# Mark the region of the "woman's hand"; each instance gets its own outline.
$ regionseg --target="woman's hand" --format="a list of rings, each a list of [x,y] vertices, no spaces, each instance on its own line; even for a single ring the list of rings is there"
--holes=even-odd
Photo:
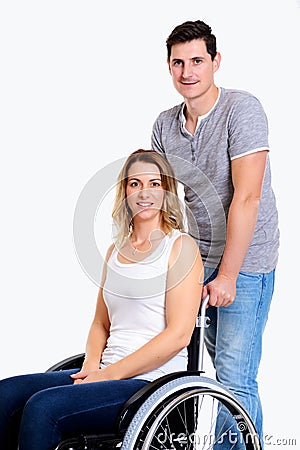
[[[99,369],[99,363],[96,364],[91,362],[85,361],[82,366],[81,370],[70,377],[74,380],[74,384],[79,384],[83,382],[87,382],[85,380],[93,373],[98,371]]]
[[[107,369],[99,369],[87,371],[87,370],[82,369],[77,373],[70,376],[74,380],[74,384],[79,384],[95,382],[103,381],[111,379],[108,374],[106,370]]]
[[[87,370],[81,369],[80,371],[76,373],[71,375],[70,377],[74,380],[74,384],[77,384],[82,383],[83,380],[92,372]]]

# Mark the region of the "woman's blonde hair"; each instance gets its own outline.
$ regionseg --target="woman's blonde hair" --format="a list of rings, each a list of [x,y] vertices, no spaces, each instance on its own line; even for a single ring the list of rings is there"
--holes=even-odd
[[[133,219],[131,211],[127,204],[126,195],[126,189],[128,181],[128,172],[130,167],[136,162],[143,162],[153,164],[157,166],[160,172],[162,183],[162,187],[165,191],[164,201],[162,207],[161,213],[162,227],[168,232],[174,229],[183,230],[183,216],[177,190],[177,183],[174,172],[168,161],[154,150],[147,150],[139,149],[129,155],[125,162],[121,171],[118,177],[115,200],[113,209],[112,216],[116,230],[115,240],[117,245],[121,245],[129,234],[133,223]]]

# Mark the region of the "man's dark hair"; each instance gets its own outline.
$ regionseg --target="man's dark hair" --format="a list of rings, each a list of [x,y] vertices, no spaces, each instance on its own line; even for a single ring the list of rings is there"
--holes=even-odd
[[[167,39],[166,43],[167,45],[168,60],[170,59],[171,51],[172,46],[176,44],[187,42],[191,41],[195,39],[200,39],[204,41],[206,45],[207,52],[211,55],[211,59],[214,60],[217,52],[216,43],[216,39],[212,32],[211,27],[202,21],[199,20],[195,21],[186,21],[180,25],[176,26]]]

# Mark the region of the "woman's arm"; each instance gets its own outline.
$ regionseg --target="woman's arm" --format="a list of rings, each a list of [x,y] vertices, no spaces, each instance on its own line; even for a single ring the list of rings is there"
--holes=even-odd
[[[103,351],[106,345],[107,340],[109,333],[110,321],[109,321],[107,309],[103,299],[102,287],[100,287],[97,300],[97,304],[94,318],[89,331],[85,351],[85,359],[83,364],[83,368],[89,370],[94,370],[99,368],[99,363],[101,359]]]
[[[175,241],[170,255],[166,297],[166,328],[160,333],[139,349],[121,360],[112,364],[104,369],[96,370],[83,380],[83,382],[89,382],[116,379],[123,379],[132,377],[155,369],[159,367],[176,355],[179,351],[187,346],[189,342],[194,329],[199,308],[201,296],[203,276],[203,267],[199,250],[194,240],[190,237],[185,235]]]
[[[113,249],[113,244],[108,250],[102,275],[101,284],[98,295],[95,313],[88,335],[85,351],[85,357],[83,365],[79,372],[72,376],[75,380],[80,380],[86,378],[89,373],[99,369],[99,365],[103,351],[106,345],[109,334],[110,322],[106,305],[103,298],[103,286],[106,276],[106,265]]]

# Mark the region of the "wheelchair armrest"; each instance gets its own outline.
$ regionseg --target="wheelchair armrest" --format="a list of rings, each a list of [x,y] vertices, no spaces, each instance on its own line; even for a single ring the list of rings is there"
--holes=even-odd
[[[133,416],[148,397],[155,391],[163,385],[172,380],[175,379],[186,376],[187,374],[194,375],[198,375],[201,373],[198,371],[180,371],[165,375],[151,382],[144,386],[131,396],[123,406],[121,412],[120,412],[116,422],[117,434],[123,434],[126,430]]]
[[[72,369],[77,368],[81,368],[84,360],[85,355],[86,354],[82,353],[67,358],[55,364],[48,369],[47,368],[46,372],[50,372],[55,371]]]

